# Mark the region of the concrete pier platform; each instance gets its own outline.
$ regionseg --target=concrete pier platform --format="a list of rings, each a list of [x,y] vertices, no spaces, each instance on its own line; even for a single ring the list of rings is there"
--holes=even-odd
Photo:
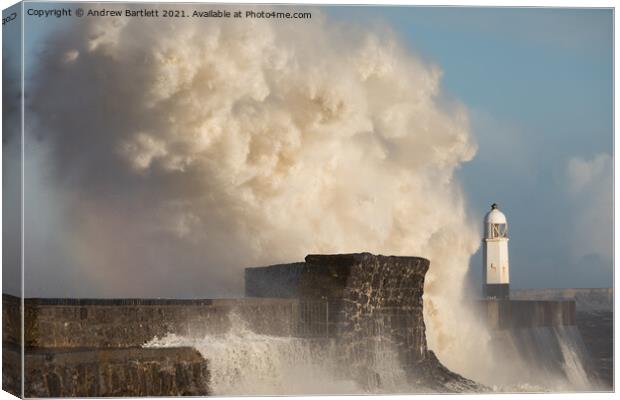
[[[494,350],[499,357],[513,360],[515,365],[520,365],[520,375],[528,376],[528,381],[543,385],[547,382],[557,382],[564,379],[570,385],[581,388],[591,388],[599,391],[600,380],[577,325],[576,303],[573,299],[559,300],[530,300],[522,299],[487,299],[479,301],[481,317],[487,324]]]
[[[549,326],[561,326],[576,325],[576,308],[574,300],[523,300],[501,299],[486,299],[480,301],[480,311],[487,322],[489,327],[493,329],[504,329],[527,328]]]

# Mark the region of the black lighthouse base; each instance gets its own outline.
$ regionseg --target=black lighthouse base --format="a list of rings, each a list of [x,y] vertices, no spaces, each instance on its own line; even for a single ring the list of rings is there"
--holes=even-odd
[[[487,298],[504,299],[509,299],[509,284],[484,284],[483,287],[483,296]]]

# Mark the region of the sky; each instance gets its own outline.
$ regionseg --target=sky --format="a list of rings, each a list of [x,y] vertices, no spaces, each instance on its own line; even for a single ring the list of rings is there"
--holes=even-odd
[[[393,12],[387,17],[413,48],[439,64],[444,72],[444,88],[469,107],[473,133],[479,145],[478,155],[458,171],[472,212],[480,216],[487,211],[490,203],[497,202],[508,217],[510,227],[511,285],[518,288],[569,287],[607,287],[612,283],[612,169],[613,111],[613,13],[609,10],[531,9],[472,9],[423,9],[409,14]],[[594,169],[586,193],[576,193],[571,187],[577,178],[571,166],[579,162],[586,169]],[[477,279],[482,258],[479,252],[471,261],[473,276]]]
[[[370,7],[334,7],[321,7],[329,24],[344,24],[347,39],[338,45],[356,47],[356,36],[363,36],[364,30],[393,31],[395,39],[407,54],[425,65],[423,73],[434,81],[434,71],[440,71],[438,94],[431,88],[429,96],[441,103],[457,105],[467,113],[468,138],[476,153],[462,149],[445,175],[452,186],[462,191],[463,199],[436,203],[446,208],[431,213],[446,213],[440,220],[454,213],[458,223],[473,229],[481,237],[483,216],[495,201],[508,218],[510,242],[511,284],[513,288],[576,287],[610,287],[612,283],[612,247],[613,35],[613,11],[604,9]],[[62,19],[51,19],[45,23],[35,22],[26,37],[26,56],[45,59],[46,37],[66,28]],[[47,209],[35,201],[37,226],[46,225],[34,240],[52,247],[72,246],[49,239],[51,228],[73,229],[61,221],[67,210]],[[54,273],[46,272],[43,277],[64,276],[68,292],[81,278],[70,278],[79,267],[74,258],[62,254],[55,263],[62,266]],[[481,251],[472,246],[473,256],[468,261],[467,279],[476,287],[482,275]],[[55,186],[54,194],[36,186],[31,191],[51,204],[72,196],[70,188],[64,192]],[[36,161],[31,167],[47,169],[45,162]],[[432,151],[437,144],[430,139],[423,143]],[[41,288],[45,286],[45,279],[32,285]],[[32,257],[43,266],[45,257]],[[33,267],[33,283],[40,271]],[[95,286],[101,276],[90,276]],[[144,145],[143,135],[134,146]],[[135,185],[135,180],[122,183]]]

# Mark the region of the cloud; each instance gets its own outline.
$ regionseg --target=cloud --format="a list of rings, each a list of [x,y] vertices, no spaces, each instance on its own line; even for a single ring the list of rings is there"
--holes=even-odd
[[[605,153],[601,153],[588,160],[580,157],[574,157],[569,160],[566,167],[567,188],[574,210],[574,228],[572,236],[573,243],[572,250],[576,257],[597,256],[610,261],[612,256],[613,218],[612,192],[613,182],[613,162],[611,156]]]
[[[569,189],[573,194],[579,194],[591,190],[593,186],[597,186],[600,184],[606,184],[610,182],[611,175],[612,161],[611,157],[605,153],[600,153],[590,160],[586,160],[579,157],[574,157],[569,160],[567,166],[567,173]]]

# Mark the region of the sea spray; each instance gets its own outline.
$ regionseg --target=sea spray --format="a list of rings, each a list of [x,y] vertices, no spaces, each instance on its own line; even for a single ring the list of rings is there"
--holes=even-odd
[[[307,301],[324,301],[329,311],[327,318],[330,333],[336,336],[341,352],[341,365],[370,392],[395,385],[395,382],[408,382],[407,391],[451,392],[456,391],[484,391],[484,387],[445,368],[432,351],[428,349],[426,339],[426,327],[423,312],[424,279],[429,267],[429,260],[421,257],[374,255],[366,252],[346,254],[317,254],[305,256],[305,263],[284,264],[246,269],[246,291],[249,296],[270,297],[299,297]],[[393,364],[403,367],[400,374],[385,375],[381,367],[386,354],[396,358]],[[326,320],[324,314],[319,319]]]
[[[26,169],[45,175],[28,177],[29,191],[46,193],[45,209],[37,203],[39,221],[44,213],[53,224],[30,223],[31,247],[51,250],[31,255],[27,274],[36,274],[44,295],[71,295],[57,276],[71,276],[88,295],[155,297],[236,297],[242,293],[242,268],[298,259],[309,253],[337,253],[363,250],[381,254],[419,255],[433,260],[424,296],[434,306],[426,318],[431,346],[448,365],[463,373],[485,367],[476,361],[483,345],[475,329],[462,329],[468,310],[460,304],[469,258],[479,246],[478,224],[472,222],[455,171],[476,153],[466,107],[442,91],[442,68],[410,51],[387,26],[343,22],[312,8],[311,22],[213,19],[206,25],[202,19],[88,19],[52,33],[34,64],[54,73],[54,79],[37,79],[48,74],[30,71],[27,127],[28,157],[47,167]],[[60,230],[63,243],[48,245]],[[58,274],[70,265],[80,265],[80,269]],[[178,9],[191,13],[196,7],[179,5]],[[260,6],[265,11],[285,8]],[[140,277],[138,284],[126,276]]]
[[[509,392],[518,391],[554,391],[559,392],[593,390],[595,378],[587,373],[589,358],[578,330],[576,326],[540,326],[525,328],[500,330],[492,332],[493,342],[489,344],[489,348],[495,349],[492,362],[496,367],[494,375],[489,377],[477,377],[481,382],[492,386],[495,390]],[[502,364],[501,360],[510,360]]]
[[[264,335],[253,332],[239,315],[233,312],[229,314],[231,326],[227,333],[217,334],[184,336],[172,334],[150,340],[144,347],[167,347],[188,346],[196,348],[209,362],[211,377],[210,385],[215,395],[280,395],[325,394],[403,393],[408,391],[403,370],[398,363],[398,356],[388,344],[378,341],[368,347],[367,351],[374,361],[370,367],[376,380],[362,383],[352,380],[349,366],[338,365],[339,354],[342,350],[333,339],[307,339]]]

